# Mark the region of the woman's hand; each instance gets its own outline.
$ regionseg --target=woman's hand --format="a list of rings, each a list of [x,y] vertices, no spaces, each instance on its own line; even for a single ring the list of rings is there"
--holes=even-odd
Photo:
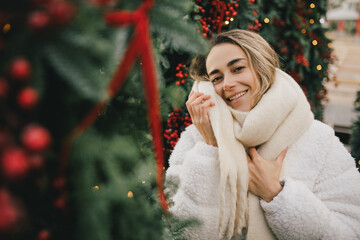
[[[287,148],[281,152],[277,158],[273,161],[266,160],[261,157],[258,153],[254,147],[249,148],[248,164],[249,174],[250,175],[249,182],[249,191],[255,195],[261,198],[267,202],[269,202],[283,189],[279,181],[281,168],[285,157],[287,152]]]
[[[193,124],[194,124],[205,140],[206,143],[210,145],[217,146],[217,142],[212,128],[208,114],[208,108],[216,105],[208,99],[210,99],[210,95],[204,95],[203,93],[199,93],[192,91],[191,92],[186,103],[187,108],[192,119]]]

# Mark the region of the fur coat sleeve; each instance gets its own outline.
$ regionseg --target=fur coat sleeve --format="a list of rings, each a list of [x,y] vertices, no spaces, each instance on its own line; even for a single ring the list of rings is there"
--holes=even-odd
[[[184,235],[190,239],[217,239],[218,233],[220,190],[219,183],[220,178],[217,157],[218,148],[206,144],[200,134],[192,124],[182,134],[169,160],[170,167],[166,171],[166,189],[167,193],[170,197],[170,212],[183,219],[195,219],[199,221],[200,226],[195,225],[189,229],[185,229]]]
[[[309,131],[292,147],[293,153],[289,152],[289,155],[301,156],[296,161],[301,162],[302,166],[291,165],[291,158],[288,168],[290,169],[284,178],[285,182],[284,188],[271,202],[267,203],[262,200],[261,205],[264,211],[268,223],[278,239],[302,239],[306,240],[317,239],[324,239],[329,240],[334,239],[360,239],[360,175],[355,166],[354,160],[337,137],[335,137],[333,130],[324,124],[315,120]],[[310,161],[317,161],[317,164]]]

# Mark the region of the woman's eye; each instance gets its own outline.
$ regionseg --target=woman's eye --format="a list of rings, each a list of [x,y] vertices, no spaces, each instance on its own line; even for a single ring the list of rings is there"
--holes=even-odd
[[[213,78],[211,82],[214,83],[214,84],[222,79],[222,77],[218,76],[220,77],[217,77]]]
[[[236,72],[240,71],[246,67],[240,66],[238,68],[237,66],[234,70],[234,72]]]

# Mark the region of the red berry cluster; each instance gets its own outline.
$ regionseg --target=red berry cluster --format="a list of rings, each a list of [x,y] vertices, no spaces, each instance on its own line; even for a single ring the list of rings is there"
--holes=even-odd
[[[257,20],[254,20],[253,25],[249,24],[248,25],[249,30],[252,31],[257,32],[255,31],[261,30],[259,29],[263,26],[262,25],[259,21],[260,20],[255,19]]]
[[[176,81],[176,85],[184,85],[185,83],[185,79],[189,77],[188,70],[189,67],[185,64],[182,64],[180,62],[176,68],[176,76],[177,80]]]
[[[178,141],[181,133],[186,127],[192,124],[192,122],[191,118],[188,113],[184,111],[181,109],[174,109],[174,111],[169,114],[169,117],[167,121],[167,126],[164,132],[165,144],[165,149],[164,149],[167,154],[170,154]]]
[[[216,33],[221,32],[221,29],[225,22],[226,21],[231,21],[231,18],[237,17],[237,12],[235,9],[239,8],[239,3],[225,3],[225,1],[220,0],[216,0],[208,1],[204,6],[202,0],[195,1],[198,5],[199,10],[197,14],[201,15],[200,23],[202,28],[203,36],[206,38],[212,36],[212,33]]]
[[[62,27],[66,25],[72,21],[75,16],[76,11],[76,7],[73,3],[62,0],[33,0],[34,5],[36,9],[29,13],[27,19],[27,23],[30,29],[36,31],[47,29],[54,27]]]
[[[7,77],[0,77],[0,102],[2,117],[0,117],[1,122],[6,126],[0,129],[0,164],[2,176],[8,180],[16,180],[25,176],[30,168],[37,169],[41,169],[44,164],[44,154],[51,141],[50,133],[43,127],[37,124],[30,123],[22,120],[24,114],[28,114],[38,104],[38,92],[33,88],[27,85],[31,78],[32,74],[32,68],[30,63],[25,57],[20,57],[15,59],[10,63]],[[12,107],[8,107],[13,105],[12,101],[20,108],[17,114]]]
[[[296,59],[297,63],[300,64],[305,67],[309,67],[310,63],[309,65],[309,62],[303,54],[297,54],[299,55],[294,55],[293,58]]]
[[[31,178],[37,185],[40,178],[39,172],[44,169],[46,156],[48,148],[51,142],[51,136],[48,130],[44,127],[35,123],[34,114],[39,102],[39,95],[36,89],[31,86],[31,81],[33,77],[33,67],[30,61],[25,56],[16,56],[10,59],[2,59],[7,63],[0,74],[0,176],[0,180],[6,187],[0,187],[0,234],[11,232],[19,226],[25,214],[24,202],[20,202],[13,195],[11,190],[13,186],[28,186],[32,183]],[[6,46],[6,42],[0,38],[0,42]],[[6,52],[8,48],[4,47],[1,51]],[[7,53],[1,56],[9,55]]]

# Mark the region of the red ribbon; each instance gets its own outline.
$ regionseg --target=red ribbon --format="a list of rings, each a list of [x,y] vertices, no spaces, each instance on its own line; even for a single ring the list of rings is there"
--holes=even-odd
[[[62,173],[65,169],[69,156],[72,141],[94,123],[98,116],[104,109],[108,100],[114,97],[121,88],[137,59],[140,58],[143,77],[143,85],[145,93],[148,112],[147,112],[150,125],[151,133],[153,137],[153,146],[155,151],[157,171],[156,180],[160,204],[164,211],[167,211],[168,205],[163,188],[163,169],[164,163],[163,146],[162,131],[160,115],[160,109],[159,94],[153,53],[148,12],[154,4],[154,0],[145,0],[139,8],[134,11],[115,11],[107,13],[104,18],[105,22],[112,26],[118,27],[134,25],[135,29],[134,33],[123,57],[119,64],[115,73],[110,83],[106,94],[102,100],[98,102],[80,124],[76,127],[65,141],[63,146],[60,161]]]
[[[226,3],[222,1],[218,1],[217,7],[214,17],[215,15],[216,21],[219,13],[220,19],[220,21],[218,27],[218,33],[221,33],[222,23],[224,19],[224,15],[226,10]]]

